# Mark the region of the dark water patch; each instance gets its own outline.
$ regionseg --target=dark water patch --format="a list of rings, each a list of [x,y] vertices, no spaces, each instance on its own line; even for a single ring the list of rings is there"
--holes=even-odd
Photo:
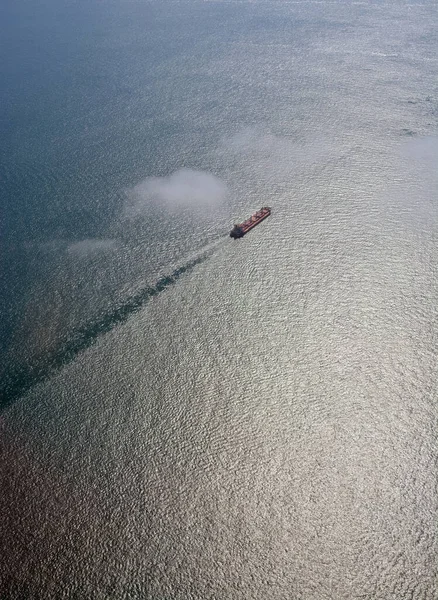
[[[124,303],[105,313],[101,318],[82,327],[72,334],[69,340],[57,351],[47,354],[38,365],[21,365],[6,373],[0,385],[0,410],[5,408],[22,396],[34,386],[46,380],[55,372],[69,363],[80,353],[94,344],[99,337],[109,332],[118,325],[127,321],[129,317],[145,306],[149,300],[163,292],[168,288],[176,284],[179,278],[207,260],[218,247],[215,246],[194,259],[187,262],[176,269],[169,275],[163,276],[154,285],[146,287],[130,297]]]

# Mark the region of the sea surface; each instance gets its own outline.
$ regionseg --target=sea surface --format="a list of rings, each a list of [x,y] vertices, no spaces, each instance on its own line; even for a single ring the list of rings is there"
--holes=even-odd
[[[257,0],[43,0],[5,0],[0,7],[0,455],[0,596],[1,600],[436,600],[438,596],[438,385],[438,8],[435,1]],[[228,238],[230,227],[267,204],[273,215],[240,241]]]

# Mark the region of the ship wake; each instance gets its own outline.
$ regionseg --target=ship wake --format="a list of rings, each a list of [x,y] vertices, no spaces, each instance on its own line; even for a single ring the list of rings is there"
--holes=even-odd
[[[217,241],[203,248],[203,250],[167,275],[160,278],[154,284],[141,289],[129,297],[121,304],[108,311],[98,319],[85,325],[73,332],[67,342],[56,351],[45,356],[38,365],[18,367],[4,376],[0,385],[0,409],[4,409],[22,396],[37,384],[46,380],[63,367],[74,360],[76,356],[94,344],[100,337],[126,321],[134,314],[142,309],[149,301],[177,283],[180,278],[211,257],[225,238],[223,237]]]

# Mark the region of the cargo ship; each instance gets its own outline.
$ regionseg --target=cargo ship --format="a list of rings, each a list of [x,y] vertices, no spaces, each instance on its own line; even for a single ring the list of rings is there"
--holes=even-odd
[[[233,228],[230,233],[230,237],[235,239],[243,237],[246,233],[252,229],[271,214],[271,207],[263,207],[248,219],[240,224],[236,224]]]

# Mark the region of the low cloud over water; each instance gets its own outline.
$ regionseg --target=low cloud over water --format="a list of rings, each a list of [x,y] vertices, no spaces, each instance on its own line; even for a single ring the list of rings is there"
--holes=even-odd
[[[128,190],[127,215],[134,217],[140,215],[152,204],[161,206],[170,211],[175,211],[185,208],[215,208],[223,203],[227,195],[227,185],[220,179],[211,173],[183,168],[165,177],[149,177]]]

